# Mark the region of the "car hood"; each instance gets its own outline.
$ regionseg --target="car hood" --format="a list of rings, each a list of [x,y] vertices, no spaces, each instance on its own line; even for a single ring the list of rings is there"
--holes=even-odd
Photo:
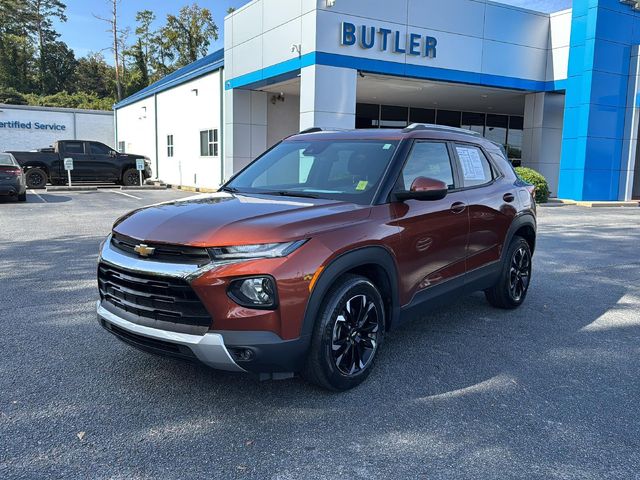
[[[114,226],[114,232],[142,241],[204,247],[283,242],[307,238],[320,231],[325,232],[366,220],[370,212],[370,207],[332,200],[266,196],[259,195],[251,196],[222,193],[206,195],[149,206],[132,212],[120,218]]]

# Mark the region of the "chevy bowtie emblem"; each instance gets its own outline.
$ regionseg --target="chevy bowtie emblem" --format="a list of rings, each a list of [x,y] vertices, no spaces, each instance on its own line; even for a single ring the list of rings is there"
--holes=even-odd
[[[155,251],[155,247],[150,247],[144,244],[140,244],[135,246],[134,251],[138,254],[143,257],[148,257],[153,255]]]

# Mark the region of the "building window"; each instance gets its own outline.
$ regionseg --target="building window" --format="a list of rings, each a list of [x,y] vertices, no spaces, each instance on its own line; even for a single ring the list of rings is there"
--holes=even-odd
[[[118,144],[118,152],[121,153],[125,153],[125,141],[119,141]]]
[[[523,125],[524,121],[523,117],[517,116],[511,116],[509,119],[509,127],[507,139],[507,151],[510,159],[521,159],[522,155],[523,137]]]
[[[504,115],[488,114],[487,117],[486,124],[485,137],[490,140],[506,147],[507,142],[508,116]]]
[[[484,135],[485,120],[486,114],[482,113],[462,112],[462,128],[477,132],[481,135]]]
[[[408,124],[409,111],[408,107],[381,105],[381,115],[380,128],[405,128]]]
[[[411,107],[410,112],[410,123],[415,123],[434,124],[435,122],[436,113],[435,109],[429,109],[417,108]]]
[[[454,127],[461,128],[461,116],[462,112],[457,111],[441,110],[437,110],[436,119],[436,123],[439,125]]]
[[[169,157],[173,157],[174,155],[174,140],[173,135],[167,135],[167,156]]]
[[[358,103],[356,106],[356,129],[374,128],[378,128],[380,120],[380,106],[376,104],[366,104]]]
[[[218,156],[219,147],[218,136],[218,132],[217,128],[212,130],[205,130],[200,132],[200,140],[201,156]]]

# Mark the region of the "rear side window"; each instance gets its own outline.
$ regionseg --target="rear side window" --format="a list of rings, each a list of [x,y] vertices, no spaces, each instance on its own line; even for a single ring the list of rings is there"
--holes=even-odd
[[[96,155],[109,155],[111,151],[111,149],[105,145],[100,143],[92,142],[90,144],[90,153]]]
[[[453,172],[449,154],[446,143],[428,142],[416,142],[408,158],[402,173],[402,179],[404,182],[404,188],[408,190],[417,177],[424,177],[442,181],[448,185],[449,189],[453,189],[454,185]]]
[[[456,144],[456,151],[459,159],[463,180],[463,187],[471,187],[485,184],[491,182],[494,178],[490,164],[482,151],[478,148],[473,146]]]
[[[76,154],[83,154],[84,152],[83,142],[68,142],[64,145],[64,149],[65,153]]]

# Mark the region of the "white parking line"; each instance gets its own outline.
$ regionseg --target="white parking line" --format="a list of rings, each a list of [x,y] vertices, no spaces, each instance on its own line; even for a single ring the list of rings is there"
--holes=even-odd
[[[123,195],[132,198],[140,200],[143,198],[139,197],[138,197],[124,192],[119,190],[101,190],[101,191],[113,193]]]
[[[30,193],[34,195],[43,203],[48,203],[47,201],[36,192],[34,190],[30,189],[29,192]]]

